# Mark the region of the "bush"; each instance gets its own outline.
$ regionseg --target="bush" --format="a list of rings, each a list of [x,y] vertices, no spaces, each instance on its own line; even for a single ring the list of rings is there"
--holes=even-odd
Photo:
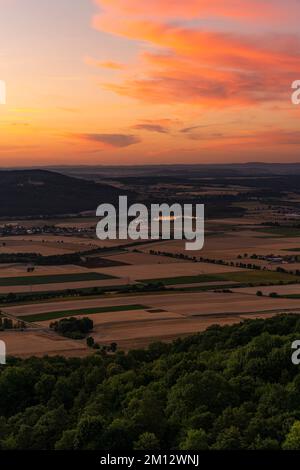
[[[53,330],[62,335],[74,339],[83,339],[93,328],[93,321],[87,317],[79,318],[72,317],[70,318],[64,318],[58,321],[51,323],[50,326]]]

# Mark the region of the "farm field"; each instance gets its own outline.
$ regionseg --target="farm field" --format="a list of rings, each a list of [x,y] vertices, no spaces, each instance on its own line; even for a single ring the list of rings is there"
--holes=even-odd
[[[241,315],[249,316],[256,315],[275,314],[292,311],[300,313],[300,299],[289,299],[262,297],[244,293],[226,293],[205,292],[201,293],[177,293],[160,295],[158,294],[121,296],[108,299],[92,299],[58,302],[49,302],[45,304],[36,304],[7,307],[4,311],[19,318],[30,319],[30,321],[42,321],[41,326],[47,326],[51,318],[64,315],[68,316],[75,311],[80,316],[86,316],[88,311],[95,312],[90,316],[97,319],[92,336],[103,344],[116,342],[121,346],[139,344],[145,345],[154,340],[170,340],[179,335],[185,335],[216,323],[224,324],[241,321]],[[147,309],[141,308],[147,304]],[[137,306],[132,309],[133,305]]]
[[[114,255],[107,255],[102,256],[103,258],[120,262],[128,263],[130,265],[135,265],[133,266],[164,264],[169,265],[180,262],[181,263],[188,263],[188,261],[175,259],[168,257],[159,256],[146,253],[139,253],[132,251],[128,252]]]
[[[204,283],[213,282],[220,282],[224,281],[228,282],[253,283],[259,284],[267,282],[272,282],[276,283],[285,282],[300,282],[300,277],[290,274],[278,272],[248,270],[244,271],[237,271],[214,274],[204,274],[192,276],[186,276],[166,278],[147,279],[148,282],[161,282],[167,285],[171,285],[188,284],[206,282]]]
[[[76,289],[108,288],[111,287],[113,288],[123,286],[127,286],[127,279],[120,279],[112,278],[103,280],[102,281],[100,277],[99,280],[89,281],[84,280],[80,281],[64,282],[55,283],[31,284],[29,281],[27,285],[20,285],[0,286],[0,294],[15,293],[13,294],[34,293],[57,292],[62,291]]]
[[[101,313],[116,312],[130,311],[146,309],[147,307],[137,304],[132,305],[125,305],[106,307],[82,308],[83,309],[66,310],[51,312],[47,312],[39,314],[26,316],[21,317],[23,320],[29,322],[40,322],[48,320],[52,320],[66,317],[79,316],[84,316],[97,314]]]
[[[89,312],[94,322],[93,338],[103,344],[118,343],[119,347],[126,349],[134,347],[145,346],[154,341],[170,341],[178,336],[184,336],[196,331],[202,331],[210,325],[218,323],[222,325],[235,323],[247,318],[258,317],[292,311],[300,313],[300,299],[275,299],[267,297],[258,297],[252,294],[238,293],[229,294],[210,292],[203,293],[176,294],[133,296],[99,300],[95,299],[59,302],[50,302],[46,304],[37,304],[9,307],[4,310],[11,315],[38,323],[43,327],[48,327],[50,322],[55,318],[73,315],[86,316]],[[51,346],[50,354],[54,351],[56,346],[54,340],[50,342],[43,337],[39,344],[44,348]],[[69,343],[63,344],[58,340],[58,353],[63,349],[67,354],[71,354]],[[83,344],[79,348],[82,355],[85,350]],[[139,302],[148,305],[146,309]],[[25,352],[26,348],[22,342]],[[36,348],[40,348],[37,343]],[[29,348],[33,347],[29,344]]]
[[[181,293],[172,292],[174,293],[156,294],[146,294],[114,296],[111,298],[92,298],[94,299],[56,301],[44,303],[37,303],[5,307],[5,311],[19,317],[48,312],[59,312],[63,309],[66,311],[90,308],[110,307],[124,305],[141,304],[146,305],[150,308],[157,308],[169,311],[175,311],[187,316],[193,314],[213,314],[248,311],[257,311],[261,312],[268,309],[300,308],[300,301],[296,299],[276,299],[265,297],[261,298],[253,295],[248,295],[237,292],[233,293],[213,292],[197,292]]]
[[[282,264],[272,263],[267,260],[250,259],[252,255],[263,256],[268,256],[273,255],[281,257],[289,255],[299,255],[300,238],[291,237],[287,238],[268,234],[246,229],[223,233],[222,235],[214,234],[206,236],[204,247],[201,251],[195,251],[192,255],[198,257],[217,260],[222,260],[229,263],[253,263],[269,270],[275,270]],[[156,252],[167,252],[176,255],[185,255],[184,241],[172,241],[166,242],[164,241],[156,244],[154,248]],[[300,268],[300,262],[285,262],[282,267],[287,270],[295,270]],[[148,252],[153,248],[146,245],[138,247],[141,251]]]
[[[58,254],[62,254],[88,250],[103,247],[103,248],[119,246],[128,244],[127,240],[99,240],[95,237],[91,238],[75,236],[66,236],[50,235],[44,234],[46,235],[24,235],[16,237],[2,237],[0,240],[0,253],[33,253],[31,252],[39,253],[46,256]]]
[[[186,276],[194,276],[227,273],[232,271],[237,272],[243,272],[243,270],[238,268],[219,265],[210,263],[188,262],[179,262],[171,259],[170,263],[136,265],[122,266],[99,269],[95,270],[101,273],[119,277],[128,278],[135,280],[147,280],[165,278],[169,278],[171,273],[173,277]],[[168,260],[168,257],[160,257],[164,260]]]
[[[181,318],[180,314],[172,312],[162,311],[157,312],[143,309],[142,308],[130,309],[130,306],[128,306],[127,310],[109,310],[109,306],[104,312],[100,313],[93,313],[92,319],[94,323],[94,327],[98,327],[98,334],[102,325],[108,325],[106,324],[114,325],[115,328],[119,327],[122,328],[126,324],[136,322],[140,322],[145,320],[158,321],[165,319]],[[53,320],[38,320],[34,323],[36,323],[47,328]]]
[[[169,341],[177,337],[200,331],[215,323],[222,325],[234,323],[248,318],[269,316],[284,312],[300,312],[300,276],[296,272],[300,267],[299,255],[300,247],[297,206],[299,199],[297,191],[290,194],[290,202],[285,208],[285,202],[255,196],[255,185],[260,184],[259,180],[243,178],[221,181],[208,178],[201,181],[193,178],[181,180],[177,181],[141,181],[137,178],[115,182],[115,186],[139,192],[139,197],[146,195],[149,201],[156,198],[207,198],[208,215],[205,225],[205,244],[201,251],[186,252],[184,241],[167,241],[97,240],[95,231],[97,220],[90,211],[81,216],[23,220],[1,220],[0,227],[26,227],[25,235],[2,236],[0,240],[0,254],[34,253],[45,256],[58,255],[58,264],[45,266],[29,258],[19,257],[20,262],[8,262],[12,257],[4,257],[0,272],[0,292],[4,314],[33,322],[26,332],[0,332],[0,336],[11,334],[10,338],[20,338],[20,345],[14,348],[18,352],[37,335],[36,347],[29,344],[26,353],[54,353],[56,341],[58,354],[89,354],[84,341],[67,342],[49,330],[49,323],[53,320],[71,316],[90,316],[94,323],[93,337],[101,345],[117,341],[119,348],[141,347],[158,340]],[[275,298],[268,296],[275,292],[287,298]],[[108,248],[87,254],[81,253],[100,248]],[[232,202],[224,203],[224,198],[233,196]],[[37,228],[48,227],[43,234]],[[210,196],[217,202],[210,206]],[[263,297],[255,295],[258,290],[262,291]],[[261,269],[250,269],[257,264]],[[42,331],[36,331],[37,322]],[[163,252],[173,255],[167,257]]]
[[[35,275],[15,277],[0,277],[0,286],[22,286],[48,284],[64,283],[73,282],[102,280],[113,279],[113,276],[102,274],[95,272],[83,272],[79,273],[44,275]]]
[[[82,356],[88,354],[89,352],[84,342],[80,341],[76,341],[54,335],[40,331],[29,330],[29,331],[18,332],[12,331],[1,332],[1,340],[5,341],[8,355],[20,357],[41,356],[48,355],[52,356],[60,354],[67,357],[76,356]]]
[[[274,292],[278,294],[279,295],[299,295],[300,297],[300,284],[290,284],[288,285],[265,286],[240,288],[234,289],[233,287],[232,291],[239,293],[242,293],[256,295],[257,291],[261,291],[264,295],[269,295]]]

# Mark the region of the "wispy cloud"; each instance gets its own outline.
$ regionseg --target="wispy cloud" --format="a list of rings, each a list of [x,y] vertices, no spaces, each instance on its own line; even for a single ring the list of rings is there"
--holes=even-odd
[[[287,20],[293,12],[300,14],[300,5],[292,0],[288,0],[288,6],[279,1],[267,2],[260,0],[192,0],[185,2],[174,0],[152,0],[151,4],[137,0],[98,0],[98,4],[102,7],[102,12],[94,20],[94,26],[102,31],[137,41],[141,48],[139,56],[140,71],[132,74],[126,72],[121,81],[104,84],[105,88],[119,94],[154,104],[172,104],[181,103],[213,108],[256,105],[284,100],[290,83],[297,74],[300,67],[300,37],[284,32],[271,33],[268,28],[259,32],[254,30],[257,20],[269,22],[279,18]],[[208,27],[205,22],[196,23],[206,15],[212,15],[217,19],[221,17],[229,17],[235,21],[246,20],[253,24],[251,28],[236,27],[231,31]],[[195,21],[190,23],[181,21],[184,18]]]
[[[85,59],[85,63],[99,68],[105,68],[113,70],[122,70],[125,68],[125,64],[119,62],[113,61],[102,61],[95,59],[91,57],[86,57]]]
[[[169,133],[169,129],[166,127],[159,124],[142,123],[133,126],[133,129],[140,130],[145,130],[151,132],[155,132],[165,134]]]
[[[84,133],[80,134],[77,134],[76,137],[87,141],[99,143],[107,146],[119,148],[127,147],[131,145],[137,144],[141,142],[140,138],[134,135],[128,134],[113,134],[91,133]]]
[[[201,128],[205,128],[209,126],[203,125],[196,125],[194,126],[186,127],[181,129],[180,132],[186,134],[187,134],[196,130],[200,129]]]

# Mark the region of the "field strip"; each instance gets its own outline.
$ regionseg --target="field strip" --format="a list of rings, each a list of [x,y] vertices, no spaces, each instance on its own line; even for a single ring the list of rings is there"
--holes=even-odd
[[[27,285],[64,283],[69,282],[90,281],[97,280],[116,279],[115,277],[110,275],[93,272],[83,272],[81,273],[60,274],[44,275],[28,276],[10,277],[0,278],[0,286],[6,286]]]
[[[278,309],[272,308],[263,310],[239,312],[214,313],[202,314],[204,313],[195,313],[190,315],[190,317],[194,317],[209,318],[213,317],[216,318],[225,318],[228,316],[237,317],[245,315],[271,314],[282,313],[282,314],[287,313],[292,313],[297,312],[300,310],[299,306],[294,308],[282,308]]]
[[[276,281],[281,282],[300,281],[300,277],[295,275],[273,271],[249,270],[245,271],[231,272],[226,273],[212,274],[204,274],[189,276],[183,276],[164,278],[144,279],[140,282],[149,283],[161,283],[167,285],[173,285],[214,282],[223,281],[228,281],[242,283],[257,283],[272,282]]]
[[[56,311],[40,313],[20,317],[21,321],[32,322],[52,320],[61,318],[82,315],[90,315],[102,313],[117,312],[136,310],[144,310],[150,308],[144,305],[136,304],[132,305],[125,305],[106,307],[101,307],[87,308],[72,310]]]

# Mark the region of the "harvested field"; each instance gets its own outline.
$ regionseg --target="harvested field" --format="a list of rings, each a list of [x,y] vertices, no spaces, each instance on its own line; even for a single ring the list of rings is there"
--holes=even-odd
[[[169,264],[181,262],[182,263],[188,263],[184,260],[177,260],[173,258],[155,255],[150,254],[146,253],[136,253],[132,251],[130,252],[113,255],[103,256],[101,257],[106,259],[137,266],[142,265],[146,265],[144,266],[155,264]]]
[[[57,319],[61,318],[77,316],[85,316],[97,314],[101,313],[116,312],[130,311],[139,310],[144,310],[148,307],[138,304],[132,305],[125,305],[106,307],[82,308],[83,309],[66,310],[51,312],[47,312],[39,314],[26,316],[21,317],[23,320],[29,322],[40,322],[44,321]]]
[[[271,254],[284,255],[288,254],[285,250],[291,250],[299,245],[299,238],[295,237],[285,238],[276,236],[272,236],[252,230],[240,230],[219,235],[206,236],[205,241],[204,248],[200,251],[193,252],[193,256],[202,257],[212,259],[219,259],[227,261],[238,261],[238,255],[250,254],[265,255]],[[154,245],[156,251],[165,251],[171,253],[178,253],[186,254],[184,241],[162,241]],[[138,248],[145,252],[149,252],[151,246],[143,245]],[[293,254],[292,250],[289,254]]]
[[[163,319],[156,321],[146,320],[140,322],[136,321],[132,323],[120,324],[119,329],[117,324],[96,326],[95,331],[93,336],[97,342],[104,344],[109,344],[113,342],[117,343],[119,348],[124,349],[130,349],[138,347],[144,347],[153,342],[161,340],[166,341],[172,341],[177,337],[191,334],[205,330],[209,326],[216,323],[223,325],[242,321],[238,318],[232,317],[227,318],[219,319],[218,321],[207,318],[188,318],[183,321],[180,319]]]
[[[112,312],[106,311],[107,312],[93,314],[92,319],[95,327],[107,324],[115,325],[121,328],[123,324],[128,324],[128,322],[137,322],[147,320],[155,321],[156,320],[175,318],[181,318],[180,314],[173,313],[165,311],[153,312],[148,311],[150,310],[136,309],[137,310],[123,311],[116,311]],[[50,325],[51,321],[47,320],[48,321],[40,321],[36,322],[42,326],[47,327]]]
[[[100,288],[109,287],[113,288],[127,285],[127,279],[120,279],[110,278],[112,279],[100,280],[88,281],[66,282],[57,283],[37,284],[30,284],[30,283],[26,286],[22,285],[4,286],[0,286],[0,294],[16,293],[32,293],[37,292],[41,293],[46,292],[57,292],[61,291],[77,289]]]
[[[113,248],[128,243],[127,240],[107,240],[103,241],[96,238],[90,238],[75,236],[63,236],[49,235],[43,234],[45,235],[30,235],[7,237],[2,237],[0,245],[0,253],[30,253],[32,252],[41,254],[45,256],[91,250],[97,248],[106,248],[110,247]]]
[[[275,292],[280,295],[299,295],[300,297],[300,284],[293,284],[289,285],[265,286],[244,288],[232,289],[234,292],[241,293],[256,295],[257,291],[261,291],[264,295],[268,295]]]
[[[147,294],[120,296],[115,296],[108,298],[82,299],[29,304],[16,306],[6,307],[5,311],[19,317],[38,314],[48,312],[59,312],[63,310],[76,310],[86,308],[99,308],[138,304],[146,305],[151,309],[161,309],[165,311],[179,313],[185,316],[198,315],[225,314],[238,313],[259,312],[294,309],[296,310],[300,309],[300,299],[289,299],[262,297],[240,293],[207,292],[187,293],[177,293],[156,294]]]
[[[225,293],[203,292],[201,293],[185,293],[133,295],[105,298],[51,302],[19,306],[7,307],[4,311],[19,318],[31,316],[30,320],[38,320],[45,319],[44,313],[48,316],[51,311],[54,318],[62,312],[80,310],[82,315],[86,316],[83,312],[103,312],[91,314],[96,323],[92,335],[99,344],[118,343],[119,348],[129,349],[135,347],[144,346],[152,342],[161,340],[170,341],[176,337],[198,332],[213,324],[229,324],[238,322],[245,318],[250,318],[268,314],[272,315],[285,312],[300,312],[300,299],[289,299],[262,297],[244,293]],[[11,333],[18,334],[21,342],[13,352],[25,354],[36,350],[38,354],[48,353],[53,354],[57,345],[44,338],[36,344],[26,344],[26,337],[29,343],[36,340],[32,337],[27,337],[28,332]],[[76,342],[71,343],[58,343],[57,353],[78,355],[88,353]],[[136,310],[128,310],[133,305],[137,305]],[[49,319],[40,325],[48,326]],[[138,309],[146,304],[149,308]],[[17,340],[14,335],[15,349]],[[123,309],[118,311],[118,307]]]
[[[89,352],[84,341],[76,341],[61,337],[53,334],[36,331],[24,331],[22,332],[8,331],[0,333],[0,339],[5,342],[7,350],[7,355],[22,357],[28,357],[33,355],[37,356],[62,354],[65,356],[76,356],[87,355]]]
[[[211,263],[202,263],[188,262],[184,263],[176,261],[176,262],[164,264],[142,265],[124,266],[101,269],[95,271],[115,276],[137,280],[144,280],[158,278],[168,278],[172,273],[172,277],[183,276],[193,276],[211,274],[225,273],[233,271],[237,272],[240,271],[244,271],[237,268],[213,264]],[[167,260],[169,258],[163,258]]]
[[[0,246],[0,253],[37,253],[46,256],[55,255],[59,255],[68,253],[71,251],[66,247],[58,244],[52,245],[39,243],[32,241],[12,241],[10,240],[5,242],[5,246]]]

